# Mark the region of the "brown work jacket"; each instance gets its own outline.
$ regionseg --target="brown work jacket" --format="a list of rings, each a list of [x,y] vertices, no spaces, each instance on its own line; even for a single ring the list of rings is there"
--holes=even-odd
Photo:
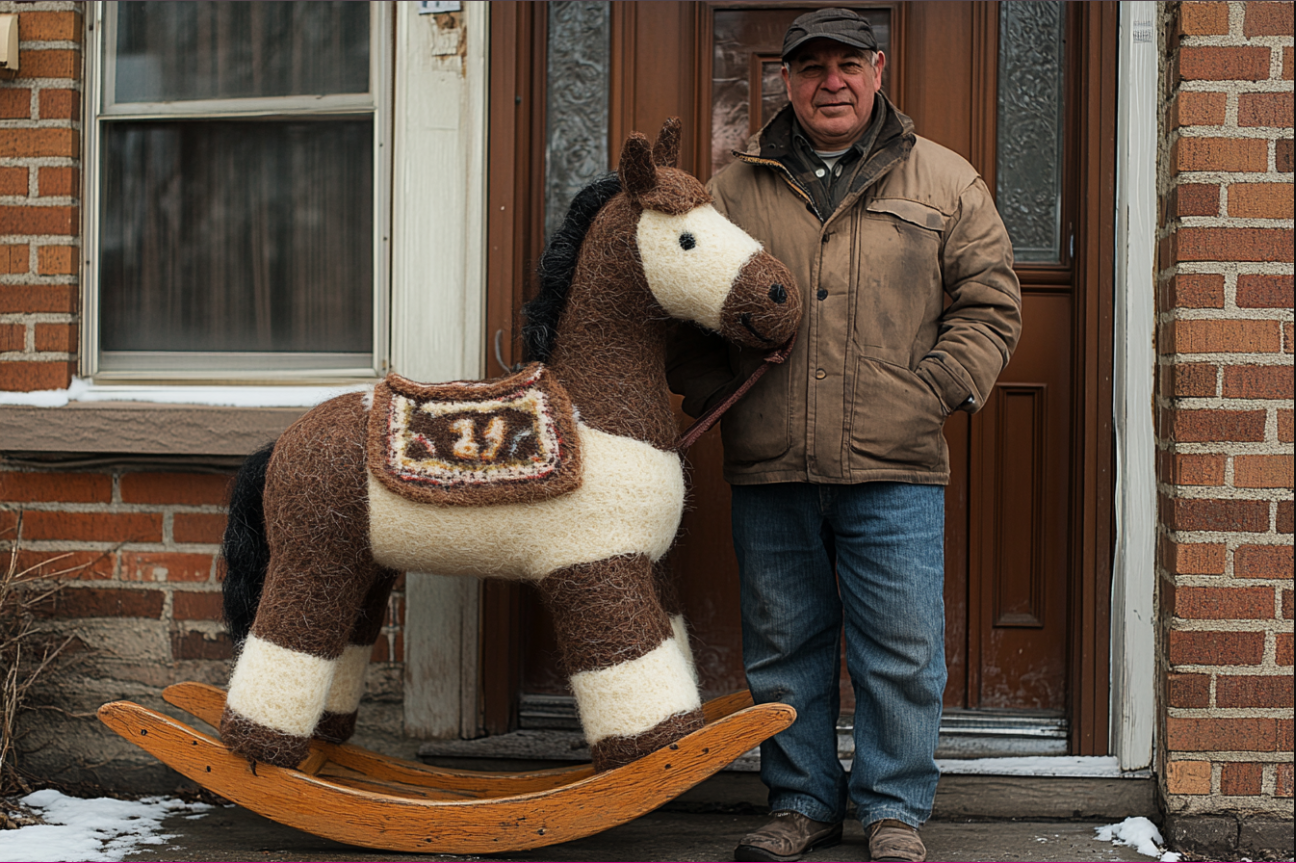
[[[859,163],[847,194],[832,214],[818,214],[791,157],[792,110],[785,107],[708,186],[717,209],[749,233],[789,267],[801,289],[805,311],[794,352],[786,363],[774,367],[722,419],[725,479],[736,485],[799,481],[836,484],[876,481],[947,484],[951,470],[942,425],[952,410],[979,411],[1017,343],[1021,326],[1020,284],[1013,271],[1012,245],[986,185],[969,163],[950,150],[914,134],[912,121],[889,104],[872,152]],[[685,326],[672,339],[667,375],[673,390],[683,395],[685,412],[696,416],[735,388],[761,362],[764,352],[730,346],[697,328]]]

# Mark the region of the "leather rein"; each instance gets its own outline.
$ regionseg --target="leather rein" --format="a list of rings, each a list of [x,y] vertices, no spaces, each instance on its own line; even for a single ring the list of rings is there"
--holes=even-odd
[[[789,357],[796,340],[795,332],[783,345],[767,354],[762,362],[738,388],[723,400],[706,411],[676,440],[675,449],[682,455],[706,432],[716,424],[724,413],[761,379],[771,366],[783,363]]]

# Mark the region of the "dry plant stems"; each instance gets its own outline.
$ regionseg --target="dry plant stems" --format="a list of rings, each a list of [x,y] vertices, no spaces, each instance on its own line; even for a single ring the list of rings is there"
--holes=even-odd
[[[53,631],[39,624],[40,612],[48,609],[63,586],[62,577],[84,570],[89,564],[81,564],[54,571],[41,571],[72,555],[60,555],[24,569],[19,566],[20,543],[15,537],[10,546],[0,578],[0,721],[0,797],[32,790],[15,764],[15,748],[18,720],[28,696],[39,679],[50,671],[55,661],[75,640],[75,635]],[[14,536],[21,536],[21,514]]]

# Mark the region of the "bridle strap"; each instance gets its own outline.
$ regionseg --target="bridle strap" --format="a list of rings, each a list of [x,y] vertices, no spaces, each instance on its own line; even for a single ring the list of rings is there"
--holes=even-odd
[[[762,362],[739,387],[722,401],[705,412],[679,437],[674,448],[682,455],[706,432],[718,422],[722,415],[759,381],[772,365],[781,364],[789,357],[796,340],[795,332],[783,345],[766,355]]]

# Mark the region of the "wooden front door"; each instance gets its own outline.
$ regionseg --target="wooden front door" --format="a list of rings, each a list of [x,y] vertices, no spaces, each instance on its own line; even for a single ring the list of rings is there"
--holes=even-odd
[[[1020,346],[981,413],[954,415],[946,426],[953,476],[946,498],[947,714],[951,720],[1034,718],[1070,732],[1056,745],[1075,754],[1106,753],[1106,594],[1108,581],[1109,419],[1109,347],[1101,327],[1111,290],[1102,263],[1110,258],[1111,232],[1102,227],[1113,135],[1100,106],[1114,104],[1112,76],[1095,75],[1114,45],[1114,4],[1003,4],[1052,7],[1061,15],[1020,17],[993,2],[849,3],[869,18],[888,57],[885,90],[923,135],[966,156],[1015,211],[1009,217],[1023,290],[1024,331]],[[817,4],[655,3],[612,3],[612,60],[608,131],[611,165],[628,130],[655,132],[666,115],[686,118],[684,166],[706,179],[785,101],[778,71],[782,35],[791,19]],[[729,541],[729,492],[721,477],[719,436],[712,431],[691,450],[693,501],[672,559],[687,608],[703,688],[709,696],[744,687],[734,554]],[[514,666],[519,690],[534,703],[565,693],[545,615],[534,596],[522,591],[514,617],[522,633]],[[1034,123],[1048,109],[1057,112],[1051,131]],[[849,683],[843,679],[843,707],[853,705]]]

